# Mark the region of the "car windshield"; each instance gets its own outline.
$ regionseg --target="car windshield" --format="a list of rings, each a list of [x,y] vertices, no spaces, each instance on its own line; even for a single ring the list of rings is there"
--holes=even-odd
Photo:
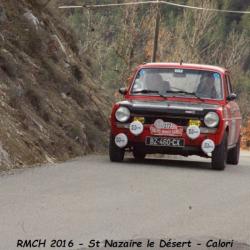
[[[137,95],[156,95],[158,94],[162,96],[186,96],[196,98],[223,99],[221,77],[219,73],[215,72],[200,70],[189,69],[171,68],[151,69],[147,68],[145,69],[141,69],[137,74],[132,87],[131,93]]]

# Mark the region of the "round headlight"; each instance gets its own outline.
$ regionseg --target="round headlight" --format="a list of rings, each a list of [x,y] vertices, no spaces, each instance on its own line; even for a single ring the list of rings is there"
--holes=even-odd
[[[130,112],[128,108],[124,107],[119,107],[116,112],[115,115],[116,119],[120,122],[126,122],[130,117]]]
[[[215,112],[209,112],[205,115],[204,120],[204,122],[207,127],[212,128],[216,127],[218,125],[219,121],[219,117],[217,113]]]

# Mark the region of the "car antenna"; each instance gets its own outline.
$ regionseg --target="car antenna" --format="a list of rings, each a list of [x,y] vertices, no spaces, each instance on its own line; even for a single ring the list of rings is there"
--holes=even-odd
[[[183,63],[183,59],[180,60],[180,65],[184,64]]]

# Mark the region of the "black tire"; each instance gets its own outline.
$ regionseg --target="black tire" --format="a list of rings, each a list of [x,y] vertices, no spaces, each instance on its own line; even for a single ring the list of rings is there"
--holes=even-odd
[[[214,151],[212,153],[212,168],[216,170],[224,170],[226,166],[227,154],[227,133],[225,132],[224,136],[220,145],[216,146]]]
[[[133,150],[133,155],[135,159],[136,160],[141,161],[145,159],[146,155],[146,153],[138,148],[136,147],[134,147]]]
[[[227,159],[227,163],[230,164],[234,165],[238,165],[239,161],[240,151],[240,137],[239,137],[238,141],[235,147],[229,150],[228,152]]]
[[[110,161],[113,162],[122,162],[124,158],[125,150],[126,149],[122,149],[117,146],[116,145],[114,139],[114,138],[111,134],[109,144],[109,153]]]

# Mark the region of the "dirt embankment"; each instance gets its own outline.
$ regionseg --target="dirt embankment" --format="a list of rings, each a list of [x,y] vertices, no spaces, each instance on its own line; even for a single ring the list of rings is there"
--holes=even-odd
[[[91,66],[86,59],[78,57],[78,49],[72,32],[54,11],[43,6],[43,1],[27,0],[1,0],[0,5],[0,169],[5,169],[22,166],[28,164],[42,163],[50,161],[63,160],[90,152],[104,150],[107,139],[106,133],[108,126],[107,116],[110,106],[109,99],[102,88],[95,81],[91,72]]]
[[[241,145],[243,149],[245,149],[250,150],[250,120],[248,120],[247,124],[245,126],[242,130],[242,136],[243,134],[242,141]]]

